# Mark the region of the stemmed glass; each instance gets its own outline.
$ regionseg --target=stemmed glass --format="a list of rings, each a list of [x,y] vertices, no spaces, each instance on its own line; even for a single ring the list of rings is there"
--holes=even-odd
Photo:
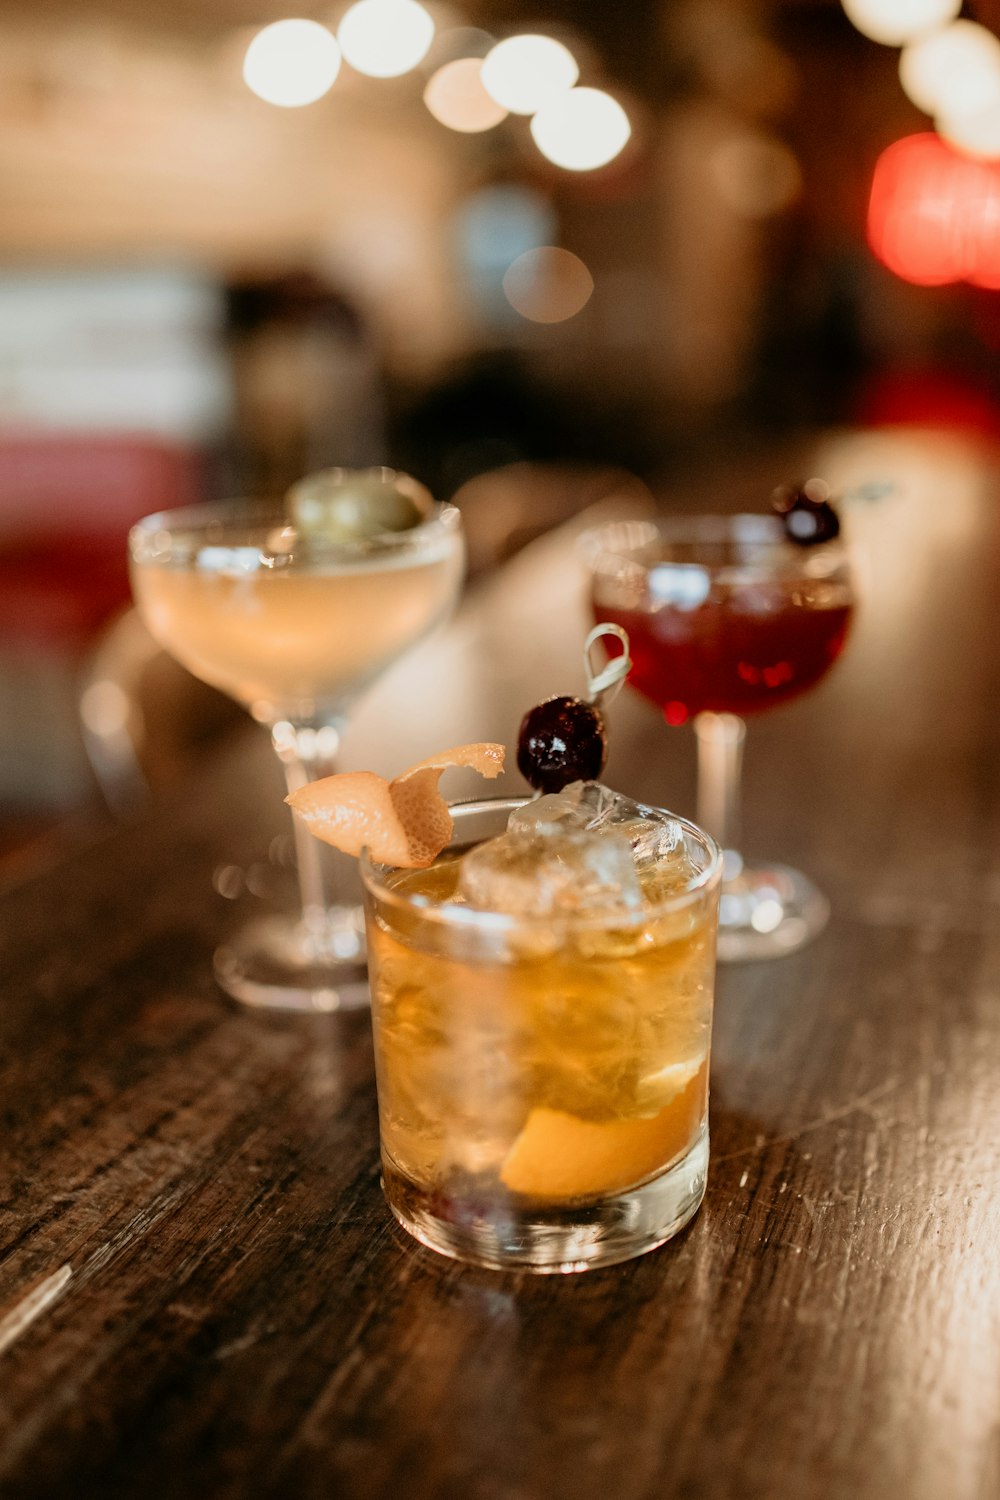
[[[156,641],[195,676],[237,700],[268,728],[290,792],[333,771],[348,713],[356,698],[391,663],[451,612],[464,576],[464,540],[458,510],[429,499],[420,522],[407,530],[386,531],[358,540],[338,541],[320,530],[296,530],[279,502],[231,501],[160,513],[140,521],[130,532],[131,584],[140,615]],[[333,900],[330,854],[294,819],[301,912],[258,918],[217,951],[214,971],[229,994],[249,1005],[321,1012],[367,1004],[363,923],[359,906]]]
[[[587,533],[581,542],[590,570],[594,619],[616,623],[629,633],[633,663],[628,682],[660,708],[669,724],[692,720],[698,747],[697,821],[718,841],[724,853],[718,956],[727,961],[778,956],[803,946],[826,925],[830,904],[805,875],[782,865],[750,864],[740,853],[740,786],[746,715],[781,704],[814,686],[843,650],[855,601],[847,556],[839,540],[808,547],[793,545],[777,516],[735,515],[662,518],[658,521],[616,522]]]

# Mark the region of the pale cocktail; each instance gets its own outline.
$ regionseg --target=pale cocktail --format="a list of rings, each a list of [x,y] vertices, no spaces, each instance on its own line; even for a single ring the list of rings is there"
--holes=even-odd
[[[138,610],[155,640],[197,677],[235,698],[269,728],[291,792],[331,771],[347,715],[356,697],[393,661],[450,613],[464,576],[464,547],[459,513],[423,498],[417,508],[408,497],[427,495],[414,482],[383,469],[354,476],[338,471],[331,478],[333,496],[348,493],[354,513],[377,522],[354,537],[333,514],[308,524],[292,510],[249,502],[222,503],[154,515],[137,524],[130,536],[132,586]],[[329,878],[315,843],[296,825],[296,851],[303,909],[258,920],[218,950],[215,972],[229,993],[251,1005],[325,1010],[367,1003],[363,929],[356,904],[331,900]],[[407,508],[400,530],[380,529],[379,495]]]
[[[411,537],[410,545],[354,550],[348,545],[311,542],[304,558],[281,548],[288,535],[269,526],[231,528],[220,525],[210,542],[191,537],[191,553],[178,564],[175,551],[161,562],[145,555],[133,568],[133,591],[143,619],[157,641],[196,676],[243,703],[262,721],[339,712],[404,650],[449,612],[463,575],[463,557],[455,526],[441,524],[433,536]]]

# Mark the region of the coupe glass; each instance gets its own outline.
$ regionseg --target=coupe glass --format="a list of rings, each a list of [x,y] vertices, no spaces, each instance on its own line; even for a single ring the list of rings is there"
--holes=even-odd
[[[628,680],[676,726],[692,719],[698,746],[697,822],[712,834],[724,851],[718,958],[727,961],[773,957],[798,949],[823,929],[829,914],[829,902],[804,875],[783,865],[749,863],[740,854],[740,776],[747,715],[784,703],[812,687],[830,668],[844,647],[855,598],[846,553],[839,541],[806,548],[789,543],[780,519],[766,515],[670,517],[655,521],[613,523],[587,533],[582,543],[592,574],[592,601],[595,619],[620,624],[629,634],[633,664]]]
[[[464,574],[464,546],[459,514],[451,505],[433,505],[420,525],[362,541],[336,542],[292,529],[279,503],[232,501],[160,513],[139,521],[130,534],[132,590],[140,613],[155,640],[194,675],[237,700],[268,728],[290,791],[332,772],[351,704],[380,673],[452,611]],[[255,1006],[326,1011],[366,1004],[364,929],[360,906],[335,902],[331,893],[336,860],[294,819],[301,911],[257,919],[215,953],[218,982],[236,999]]]

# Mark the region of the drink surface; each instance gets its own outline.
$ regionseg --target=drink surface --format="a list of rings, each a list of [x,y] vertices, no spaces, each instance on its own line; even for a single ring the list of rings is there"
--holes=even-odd
[[[702,711],[748,714],[779,704],[811,688],[828,671],[844,647],[852,613],[853,597],[845,555],[837,544],[802,549],[790,544],[775,518],[749,516],[676,518],[635,526],[608,527],[592,573],[592,604],[595,620],[620,625],[629,635],[633,665],[628,680],[677,724]]]
[[[851,616],[850,604],[829,596],[825,587],[794,586],[771,586],[763,608],[758,590],[751,599],[739,588],[716,590],[715,595],[694,608],[628,609],[594,599],[595,620],[620,624],[629,635],[633,665],[628,681],[676,722],[702,711],[729,712],[745,715],[782,703],[811,688],[824,676],[844,648]]]
[[[616,921],[508,921],[490,915],[477,933],[479,913],[469,910],[470,924],[433,922],[434,910],[458,902],[459,860],[447,854],[428,870],[394,872],[390,888],[408,902],[384,905],[370,924],[369,948],[381,1131],[386,1164],[441,1201],[477,1195],[484,1201],[582,1202],[637,1185],[683,1157],[705,1126],[714,964],[715,893],[683,903],[673,910],[661,902]]]
[[[336,706],[351,698],[407,647],[447,614],[458,591],[463,565],[460,545],[440,545],[435,549],[342,563],[317,561],[314,565],[270,567],[259,565],[260,550],[252,547],[205,548],[187,565],[133,562],[133,589],[140,612],[153,637],[196,676],[247,705],[275,715],[295,716],[303,705]]]

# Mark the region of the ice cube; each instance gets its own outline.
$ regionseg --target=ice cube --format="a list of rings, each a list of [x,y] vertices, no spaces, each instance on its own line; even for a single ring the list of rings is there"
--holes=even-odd
[[[682,864],[687,868],[689,862],[681,828],[676,819],[656,813],[650,809],[641,809],[633,816],[613,820],[616,830],[628,835],[636,869],[641,874],[651,874],[666,867],[677,868]]]
[[[590,826],[592,815],[589,798],[584,797],[585,790],[599,784],[576,781],[559,792],[534,798],[512,812],[508,821],[508,831],[529,834],[555,827],[585,830]]]
[[[695,873],[688,854],[679,822],[667,812],[635,801],[598,782],[579,781],[569,785],[560,792],[532,800],[511,814],[508,828],[524,834],[554,828],[604,833],[612,830],[628,838],[632,851],[634,867],[640,878],[652,878],[674,890],[683,887]]]
[[[517,915],[546,916],[632,911],[642,906],[642,894],[628,839],[615,830],[597,833],[549,822],[540,824],[532,833],[519,827],[470,851],[461,861],[460,892],[473,907]]]

